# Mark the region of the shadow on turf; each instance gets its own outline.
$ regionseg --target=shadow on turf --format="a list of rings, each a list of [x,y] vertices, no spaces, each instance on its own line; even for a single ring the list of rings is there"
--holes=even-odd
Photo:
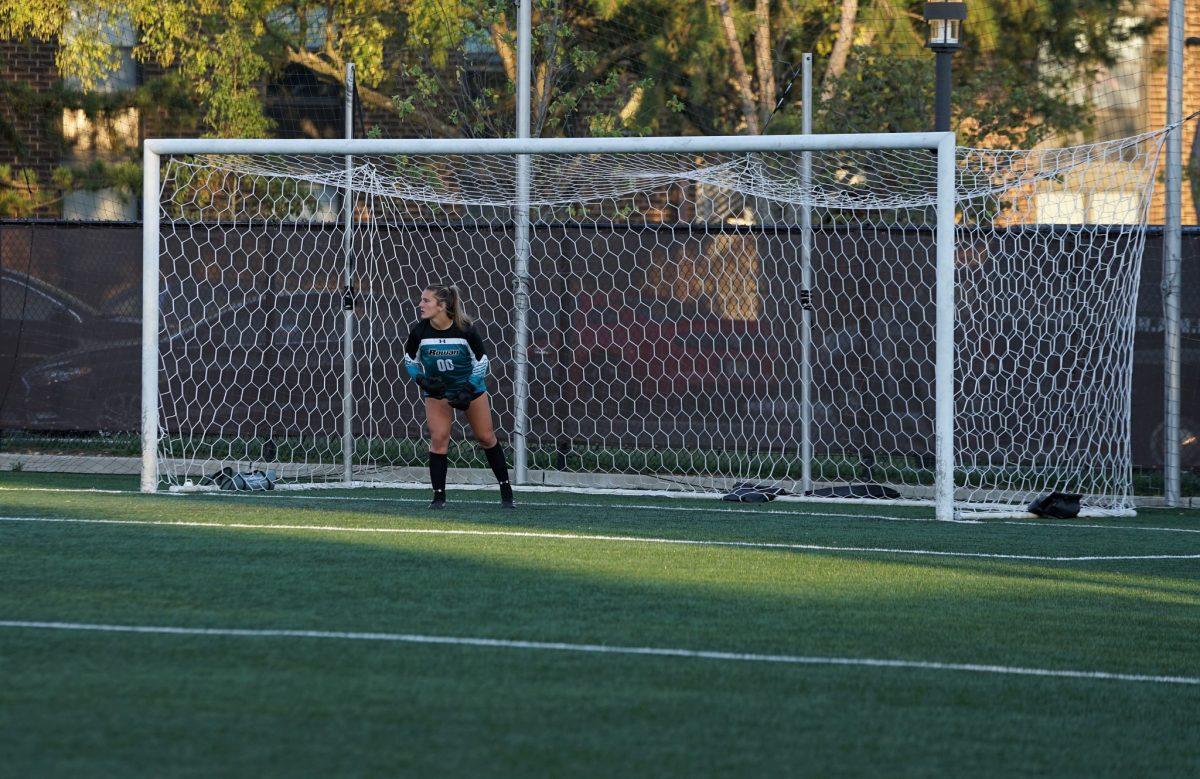
[[[464,525],[553,532],[579,532],[654,537],[663,535],[715,541],[752,540],[773,543],[806,543],[822,545],[942,549],[973,552],[997,551],[997,545],[1017,540],[1019,548],[1001,548],[1004,552],[1024,554],[1137,554],[1119,532],[1102,538],[1097,531],[1070,532],[1071,541],[1087,540],[1083,546],[1069,549],[1039,544],[1035,531],[1008,525],[955,525],[838,519],[822,522],[820,517],[773,516],[771,512],[729,515],[721,510],[690,512],[616,509],[611,505],[566,508],[547,502],[526,503],[515,513],[484,502],[491,492],[463,492],[463,502],[437,513],[426,509],[423,499],[346,502],[338,496],[299,501],[287,496],[251,496],[212,494],[145,496],[95,494],[81,503],[82,494],[22,492],[0,493],[0,514],[125,518],[131,515],[113,504],[136,506],[139,518],[165,519],[184,511],[203,511],[207,520],[326,525],[332,516],[351,517],[349,524],[362,525],[362,519],[383,520],[379,526],[416,521],[449,528]],[[877,563],[885,560],[909,566],[971,572],[1016,582],[1027,580],[1093,585],[1109,593],[1134,598],[1161,595],[1187,599],[1200,596],[1200,581],[1190,578],[1147,577],[1124,573],[1132,565],[1149,565],[1191,573],[1194,569],[1190,561],[1048,562],[906,555],[882,558],[875,554],[818,550],[758,549],[775,554],[805,555]],[[1118,572],[1094,570],[1097,565],[1118,566]],[[1140,553],[1162,553],[1162,544]],[[999,531],[1003,538],[988,538]],[[1181,551],[1177,542],[1171,552]]]
[[[805,550],[727,550],[732,561],[770,551],[770,558],[802,557],[816,565],[777,566],[773,563],[728,571],[710,560],[720,547],[682,547],[622,545],[618,548],[575,544],[555,556],[545,544],[520,546],[523,541],[438,536],[356,535],[336,540],[271,531],[151,526],[2,524],[9,540],[35,536],[50,544],[31,547],[29,554],[46,560],[27,573],[36,581],[51,577],[77,596],[85,611],[56,617],[92,620],[88,575],[97,591],[108,592],[113,579],[137,591],[145,579],[166,584],[177,596],[146,613],[102,617],[152,623],[176,612],[192,617],[224,602],[238,606],[220,615],[232,625],[307,627],[354,630],[443,630],[452,634],[562,640],[652,642],[761,651],[797,651],[796,636],[816,638],[802,650],[885,656],[903,654],[970,661],[990,652],[968,641],[956,647],[946,637],[1012,633],[1025,636],[1019,656],[1039,645],[1029,629],[1066,620],[1092,624],[1083,639],[1118,629],[1120,615],[1139,602],[1161,617],[1164,609],[1195,609],[1197,582],[967,558],[887,557]],[[4,494],[4,512],[90,519],[99,517],[168,519],[185,506],[207,512],[223,506],[222,515],[196,519],[324,525],[344,512],[239,500],[100,495],[81,505],[76,494],[58,502],[29,494],[17,500]],[[540,524],[498,509],[471,512],[471,524],[580,530],[561,518]],[[399,513],[382,504],[355,507],[353,514],[456,525],[453,517],[416,508]],[[459,615],[450,625],[429,625],[424,608]],[[364,590],[331,606],[324,602],[329,593],[346,592],[349,583]],[[729,647],[729,636],[756,636],[752,646]],[[142,564],[154,572],[131,580],[124,574]],[[397,617],[393,607],[420,616],[417,625]],[[273,606],[294,596],[300,600],[278,614]],[[23,562],[16,545],[9,545],[10,561]],[[675,575],[669,567],[674,559],[685,566]],[[707,561],[711,571],[686,568]],[[414,550],[441,544],[442,552]],[[229,508],[254,516],[230,516]],[[871,527],[897,534],[904,529]]]
[[[815,506],[810,516],[782,515],[768,511],[735,514],[722,507],[696,505],[696,512],[678,511],[678,502],[669,505],[670,510],[656,511],[652,505],[642,508],[607,505],[565,507],[551,503],[523,503],[516,512],[505,511],[483,499],[485,492],[469,504],[452,502],[444,511],[427,511],[424,500],[354,503],[352,513],[379,518],[410,518],[416,520],[564,532],[608,533],[639,537],[682,537],[716,541],[750,541],[770,543],[798,543],[1033,555],[1087,556],[1200,553],[1200,536],[1194,539],[1174,536],[1122,533],[1120,529],[1092,531],[1048,524],[1037,529],[998,523],[964,524],[892,522],[885,520],[822,517]],[[1044,578],[1056,567],[1053,561],[990,560],[975,559],[978,569],[1002,571],[1017,566]],[[916,564],[960,568],[973,558],[904,557]],[[333,499],[314,501],[302,509],[316,519],[330,509],[347,511],[346,504]],[[194,495],[194,499],[231,502],[252,506],[255,498]],[[1060,564],[1077,567],[1119,561],[1065,562]],[[784,553],[824,554],[821,550],[780,550]],[[827,554],[840,557],[855,554],[830,550]],[[1173,561],[1189,569],[1188,561]]]

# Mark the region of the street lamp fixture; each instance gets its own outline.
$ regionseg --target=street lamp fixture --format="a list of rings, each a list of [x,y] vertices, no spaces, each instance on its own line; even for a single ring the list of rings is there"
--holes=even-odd
[[[952,86],[951,57],[961,46],[961,27],[967,16],[966,2],[954,0],[928,0],[924,6],[924,18],[928,25],[927,46],[936,53],[935,126],[936,131],[950,131],[950,98]]]
[[[928,0],[924,6],[924,17],[928,25],[927,46],[936,51],[943,48],[953,51],[961,48],[961,26],[967,15],[966,3],[953,0]]]

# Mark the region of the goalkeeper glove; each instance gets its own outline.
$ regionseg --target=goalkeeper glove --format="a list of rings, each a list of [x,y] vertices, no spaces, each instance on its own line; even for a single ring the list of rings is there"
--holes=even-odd
[[[439,398],[445,397],[445,383],[440,377],[432,377],[420,375],[414,378],[418,384],[430,397]]]
[[[449,397],[449,405],[453,408],[460,410],[467,410],[477,395],[473,390],[464,388],[459,390]]]

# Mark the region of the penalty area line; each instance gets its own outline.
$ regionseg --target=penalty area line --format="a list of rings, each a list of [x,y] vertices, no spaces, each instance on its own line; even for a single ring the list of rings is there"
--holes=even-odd
[[[1200,685],[1200,677],[1108,672],[914,660],[767,654],[660,647],[628,646],[395,633],[273,629],[221,628],[198,628],[144,625],[122,625],[44,621],[0,620],[0,628],[14,629],[251,638],[292,638],[460,646],[482,648],[661,657],[718,661],[820,666],[836,666],[959,672],[1176,685]]]
[[[186,521],[100,519],[0,516],[0,522],[28,523],[108,525],[141,525],[163,527],[206,528],[244,530],[269,530],[344,533],[500,537],[553,540],[651,544],[851,553],[976,558],[1023,561],[1070,562],[1200,559],[1200,554],[1106,555],[1059,556],[895,548],[887,547],[862,547],[773,542],[691,539],[554,532],[419,528],[348,527],[324,525],[231,523]]]

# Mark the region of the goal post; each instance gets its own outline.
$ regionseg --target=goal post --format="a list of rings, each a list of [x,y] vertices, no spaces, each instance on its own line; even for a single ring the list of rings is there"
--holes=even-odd
[[[159,254],[160,250],[160,155],[146,143],[143,157],[143,213],[142,280],[141,401],[141,457],[140,488],[142,492],[152,492],[158,489],[159,396],[158,377],[159,355],[158,351],[160,270]]]
[[[956,148],[953,134],[947,134],[937,142],[936,235],[936,279],[935,436],[935,515],[938,520],[951,520],[954,515],[955,481],[954,438],[954,372],[955,266]]]
[[[1128,403],[1132,308],[1156,148],[1150,137],[1070,152],[997,152],[956,148],[952,133],[465,140],[148,140],[144,148],[142,490],[195,485],[219,467],[276,467],[284,482],[300,485],[417,482],[423,474],[422,411],[397,370],[398,340],[416,318],[410,299],[425,282],[462,280],[497,352],[494,407],[520,483],[549,487],[654,489],[695,494],[726,491],[740,480],[768,483],[823,499],[881,499],[932,505],[939,520],[967,513],[1019,514],[1030,498],[1051,490],[1083,492],[1090,512],[1129,512]],[[479,458],[466,446],[452,451],[452,480],[472,479]],[[1085,216],[1067,214],[1066,184],[1089,197]],[[1094,311],[1060,317],[1036,292]],[[1096,191],[1117,176],[1133,205]],[[1115,208],[1129,228],[1104,227],[1104,208]],[[1047,363],[1029,378],[1029,359]]]

